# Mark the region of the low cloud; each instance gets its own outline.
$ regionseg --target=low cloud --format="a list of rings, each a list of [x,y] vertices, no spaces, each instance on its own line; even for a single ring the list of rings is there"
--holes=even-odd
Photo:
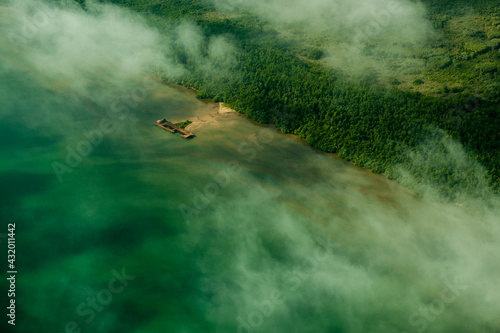
[[[72,0],[55,4],[36,0],[24,0],[9,3],[1,7],[2,23],[0,30],[4,38],[0,41],[5,52],[1,55],[5,69],[23,71],[42,86],[54,91],[69,91],[79,98],[85,98],[104,108],[108,107],[112,100],[131,89],[134,80],[141,80],[145,73],[151,73],[174,81],[184,77],[189,77],[194,71],[204,73],[207,78],[214,73],[230,75],[229,71],[235,63],[235,49],[227,38],[220,36],[206,40],[202,30],[194,24],[188,22],[174,23],[165,21],[172,29],[168,31],[161,31],[150,24],[148,19],[128,10],[112,5],[87,2],[84,10]],[[180,57],[184,57],[184,61],[180,61]]]
[[[300,170],[293,169],[288,160],[275,161],[271,168],[265,161],[271,158],[265,150],[259,153],[251,167],[244,170],[214,201],[210,208],[192,220],[182,242],[190,253],[204,253],[195,261],[201,277],[196,289],[201,295],[196,306],[205,309],[206,319],[220,330],[243,332],[299,331],[346,332],[455,332],[465,327],[469,329],[480,327],[483,332],[494,332],[499,293],[495,291],[495,281],[500,275],[495,263],[500,229],[498,225],[499,204],[498,196],[492,193],[480,200],[463,195],[462,199],[470,205],[438,204],[434,196],[427,195],[422,199],[398,185],[369,174],[333,164],[330,158],[319,155],[302,157],[300,148],[294,147],[298,159],[302,161]],[[440,139],[451,155],[444,160],[462,167],[471,165],[459,144],[448,138],[433,137],[428,140]],[[473,164],[469,178],[480,180],[484,175],[479,166]],[[428,193],[439,193],[437,184],[425,183]],[[255,172],[262,162],[266,167],[266,177]],[[275,181],[280,184],[279,190],[274,187]],[[283,144],[278,137],[275,145]],[[486,184],[478,182],[478,188]]]
[[[144,90],[144,82],[157,78],[167,79],[174,82],[202,77],[204,84],[214,86],[219,82],[235,76],[237,50],[227,36],[214,36],[208,39],[201,28],[189,21],[173,22],[141,15],[121,7],[89,1],[85,3],[85,10],[74,1],[49,2],[39,0],[10,1],[0,6],[1,25],[0,30],[1,60],[0,71],[5,79],[1,89],[5,107],[0,110],[0,117],[21,124],[25,128],[53,134],[60,142],[62,152],[69,146],[74,148],[87,139],[85,134],[101,127],[103,119],[114,121],[112,128],[104,138],[99,138],[99,143],[106,144],[109,140],[120,141],[138,131],[133,125],[143,111],[141,104],[154,93],[155,87],[148,83]],[[67,155],[54,156],[54,162],[64,161]],[[82,123],[91,124],[88,119],[94,119],[92,128],[82,128]],[[89,155],[90,148],[84,152]]]
[[[232,12],[251,13],[270,23],[279,31],[285,32],[284,36],[292,34],[301,46],[306,42],[308,48],[316,47],[323,50],[327,64],[353,75],[362,75],[369,71],[377,75],[395,74],[403,71],[410,74],[424,65],[413,56],[413,50],[420,46],[436,34],[426,16],[426,8],[420,1],[398,0],[378,0],[374,1],[360,0],[351,1],[339,0],[314,0],[305,2],[301,1],[273,0],[269,1],[255,0],[243,1],[213,0],[217,7],[223,11]]]
[[[491,201],[491,198],[496,198],[488,182],[488,174],[485,168],[459,143],[442,130],[435,128],[428,128],[422,142],[416,147],[412,149],[407,149],[402,163],[391,166],[388,172],[390,176],[405,186],[413,189],[420,195],[429,200],[438,201],[447,201],[451,198],[457,204],[470,204],[474,201],[480,200],[486,202]]]

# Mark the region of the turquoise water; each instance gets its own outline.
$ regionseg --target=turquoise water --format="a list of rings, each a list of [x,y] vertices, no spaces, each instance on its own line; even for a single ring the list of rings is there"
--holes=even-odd
[[[158,84],[124,120],[115,119],[115,130],[103,136],[102,141],[59,181],[51,165],[55,161],[65,164],[66,146],[75,147],[86,138],[82,131],[93,129],[110,113],[96,105],[88,113],[85,101],[40,86],[11,71],[12,84],[2,95],[10,113],[2,118],[2,221],[15,221],[17,226],[18,303],[16,332],[64,332],[66,327],[84,332],[382,332],[417,331],[425,325],[428,332],[456,332],[481,326],[481,332],[495,331],[496,290],[494,284],[497,243],[490,220],[478,221],[464,208],[427,203],[393,182],[311,149],[294,138],[277,133],[272,127],[255,125],[236,113],[217,114],[218,105],[196,100],[192,93]],[[442,312],[427,319],[417,311],[442,297],[441,292],[457,279],[468,285]],[[192,119],[196,138],[188,141],[154,126],[154,120],[164,117],[173,121]],[[124,274],[128,276],[121,285],[112,278]],[[411,323],[408,317],[417,312]]]
[[[254,124],[236,113],[218,113],[219,105],[195,99],[193,92],[155,83],[139,67],[129,68],[146,56],[120,52],[112,53],[115,62],[92,55],[104,47],[98,43],[102,30],[82,45],[95,52],[84,57],[70,47],[62,49],[52,34],[64,35],[62,17],[55,29],[40,30],[29,52],[16,54],[4,46],[0,60],[0,185],[1,246],[6,256],[7,223],[16,223],[16,327],[2,320],[2,332],[90,332],[95,333],[222,332],[499,332],[498,206],[478,203],[473,206],[444,205],[417,198],[412,192],[384,178],[314,150],[292,136],[280,134],[273,127]],[[175,122],[190,119],[195,138],[188,141],[155,126],[154,121],[163,117]],[[5,279],[1,279],[2,296],[9,287]],[[128,35],[118,41],[139,42]]]

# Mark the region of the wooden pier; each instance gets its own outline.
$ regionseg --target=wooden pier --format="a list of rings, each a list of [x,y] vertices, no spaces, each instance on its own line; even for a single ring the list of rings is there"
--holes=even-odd
[[[189,139],[194,137],[194,134],[170,122],[164,118],[160,120],[157,120],[155,124],[160,127],[172,133],[174,133],[179,132],[183,138]]]

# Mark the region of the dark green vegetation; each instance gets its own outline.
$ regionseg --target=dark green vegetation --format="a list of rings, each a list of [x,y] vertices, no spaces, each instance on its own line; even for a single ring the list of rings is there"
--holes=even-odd
[[[179,127],[184,129],[185,128],[193,122],[189,120],[187,120],[182,122],[176,123],[174,124],[178,126],[179,126]]]
[[[112,0],[116,3],[147,15],[153,23],[161,27],[165,18],[172,22],[188,19],[201,27],[207,40],[212,36],[221,35],[230,38],[238,50],[231,77],[213,75],[199,70],[179,48],[176,59],[190,70],[190,74],[174,81],[180,84],[196,88],[200,98],[210,98],[227,103],[236,110],[261,123],[272,123],[281,131],[298,135],[314,147],[329,152],[339,153],[340,157],[378,173],[401,180],[396,166],[403,164],[417,182],[426,180],[438,185],[440,194],[456,201],[465,193],[480,197],[485,183],[468,176],[479,171],[472,162],[477,159],[485,168],[484,175],[489,188],[500,189],[500,121],[498,106],[500,99],[500,7],[489,1],[423,1],[428,8],[428,18],[438,32],[424,47],[416,48],[412,57],[426,64],[416,72],[398,69],[390,76],[368,71],[360,77],[350,77],[334,67],[328,67],[323,59],[322,42],[313,35],[306,36],[297,42],[293,36],[284,38],[265,21],[249,14],[230,15],[217,12],[212,3],[199,0],[174,1],[170,0]],[[431,138],[442,143],[447,135],[461,143],[470,159],[462,162],[452,158],[447,161],[435,158],[431,154],[452,153],[444,144],[438,144],[434,152],[418,152],[417,147]],[[415,157],[438,163],[413,163]],[[172,81],[168,74],[162,75],[165,80]],[[365,52],[371,52],[369,44]],[[377,52],[377,46],[373,46],[373,52]]]

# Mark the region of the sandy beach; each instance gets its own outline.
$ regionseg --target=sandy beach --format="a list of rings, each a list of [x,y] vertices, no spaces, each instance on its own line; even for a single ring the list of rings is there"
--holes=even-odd
[[[237,114],[236,111],[228,107],[223,106],[223,102],[214,103],[212,107],[208,113],[200,114],[193,118],[187,119],[193,122],[185,128],[185,129],[193,132],[200,128],[204,126],[211,126],[218,125],[220,117],[227,117],[232,114]]]

